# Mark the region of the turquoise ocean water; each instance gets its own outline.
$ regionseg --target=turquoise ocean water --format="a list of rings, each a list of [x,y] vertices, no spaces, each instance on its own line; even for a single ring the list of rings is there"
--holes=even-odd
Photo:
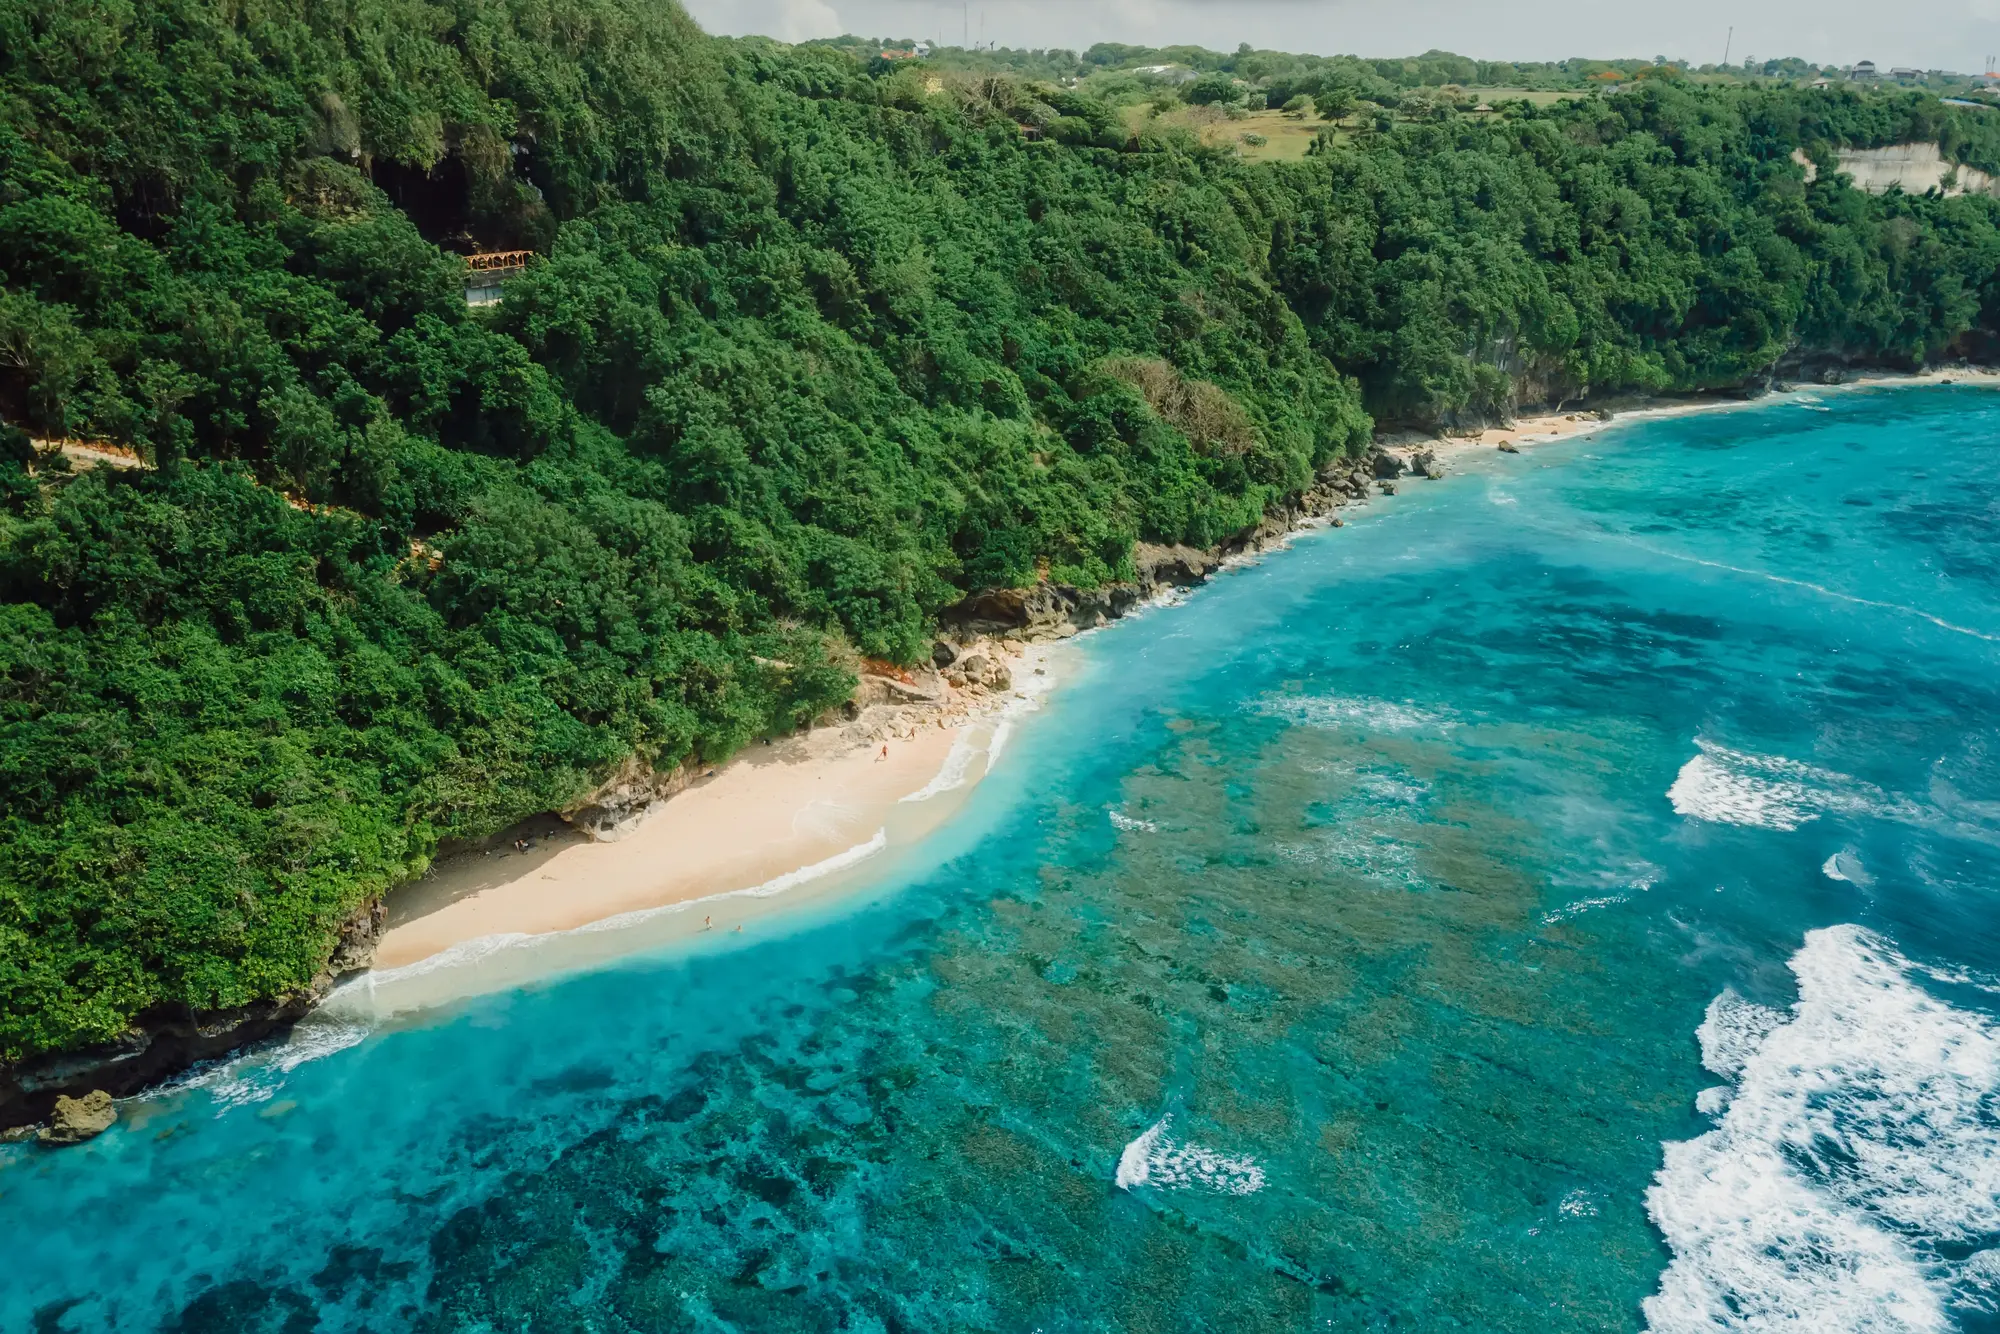
[[[1623,425],[1516,458],[1492,455],[1079,644],[1077,669],[945,831],[858,896],[751,929],[373,1028],[320,1017],[287,1044],[205,1072],[78,1150],[0,1150],[0,1329],[261,1331],[2000,1330],[2000,395],[1964,387],[1804,393],[1741,409]]]

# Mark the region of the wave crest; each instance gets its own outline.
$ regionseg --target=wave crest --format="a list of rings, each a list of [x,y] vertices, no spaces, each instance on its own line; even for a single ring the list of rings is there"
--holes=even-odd
[[[1712,1003],[1699,1033],[1705,1065],[1736,1084],[1702,1100],[1702,1109],[1719,1117],[1715,1129],[1691,1141],[1669,1144],[1646,1206],[1675,1253],[1657,1293],[1643,1303],[1649,1328],[1657,1334],[1782,1329],[1910,1334],[1951,1329],[1951,1306],[1990,1309],[1999,1271],[1989,1244],[2000,1231],[2000,1030],[1992,1019],[1939,1002],[1912,980],[1919,970],[1877,935],[1852,925],[1811,932],[1791,963],[1800,997],[1787,1013],[1755,1005],[1727,990]]]
[[[1666,794],[1677,814],[1710,822],[1791,832],[1825,814],[1869,814],[1910,818],[1909,807],[1870,783],[1785,757],[1738,751],[1698,738],[1698,753],[1684,764]]]
[[[1116,1170],[1115,1185],[1128,1191],[1143,1185],[1161,1189],[1200,1187],[1240,1196],[1255,1193],[1267,1184],[1264,1170],[1252,1157],[1223,1154],[1199,1145],[1175,1140],[1169,1133],[1172,1115],[1164,1116],[1123,1148]]]

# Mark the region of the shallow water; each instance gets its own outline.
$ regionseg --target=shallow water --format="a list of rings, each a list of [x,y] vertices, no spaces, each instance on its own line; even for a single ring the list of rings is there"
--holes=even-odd
[[[1080,645],[1080,668],[948,828],[858,897],[385,1026],[316,1015],[291,1043],[203,1073],[81,1149],[0,1155],[0,1328],[233,1330],[1923,1330],[2000,1328],[2000,750],[2000,395],[1939,388],[1834,392],[1619,428],[1516,458],[1493,455]]]

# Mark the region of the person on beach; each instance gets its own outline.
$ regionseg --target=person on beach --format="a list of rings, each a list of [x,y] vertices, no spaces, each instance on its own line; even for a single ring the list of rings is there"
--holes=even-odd
[[[882,746],[878,762],[887,760],[889,757],[889,749],[886,743]]]

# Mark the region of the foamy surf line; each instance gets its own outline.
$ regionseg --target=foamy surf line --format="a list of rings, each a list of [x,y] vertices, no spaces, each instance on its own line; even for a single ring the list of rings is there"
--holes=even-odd
[[[961,730],[938,773],[920,789],[901,798],[900,803],[918,803],[968,785],[973,760],[984,756],[986,774],[990,774],[1011,737],[1018,716],[1039,709],[1045,696],[1053,690],[1056,681],[1052,673],[1024,679],[1021,690],[995,714],[983,747],[975,739],[980,729],[975,725]],[[1049,659],[1047,652],[1031,653],[1022,660],[1022,666],[1033,666],[1047,674]]]
[[[208,1093],[218,1117],[235,1108],[271,1101],[298,1067],[360,1044],[372,1031],[372,1027],[349,1016],[323,1008],[299,1021],[286,1036],[203,1066],[141,1095],[143,1100],[196,1090]]]
[[[847,870],[885,850],[888,845],[887,828],[881,828],[868,840],[828,858],[756,885],[618,914],[565,930],[533,934],[503,933],[463,941],[429,957],[398,968],[370,972],[356,985],[383,986],[447,969],[476,964],[496,954],[593,934],[626,930],[657,919],[684,914],[702,906],[735,899],[777,897],[810,882]]]
[[[1925,813],[1914,804],[1854,777],[1785,757],[1738,751],[1698,737],[1696,754],[1682,766],[1666,795],[1676,814],[1708,822],[1791,832],[1826,815],[1868,815],[1921,824]]]
[[[1144,1186],[1159,1189],[1203,1188],[1238,1196],[1253,1194],[1266,1186],[1266,1174],[1252,1157],[1225,1154],[1174,1138],[1170,1132],[1172,1115],[1164,1116],[1124,1147],[1115,1171],[1115,1185],[1128,1191]]]
[[[969,734],[972,729],[966,727],[955,740],[940,770],[921,788],[901,798],[900,803],[922,802],[965,785],[973,759],[989,751],[974,744]]]
[[[1890,611],[1923,620],[1945,630],[1989,642],[2000,643],[2000,635],[1953,623],[1920,608],[1863,597],[1847,593],[1805,580],[1668,551],[1619,535],[1603,534],[1649,554],[1666,559],[1692,564],[1807,590],[1825,597],[1855,605]]]
[[[2000,1310],[2000,1250],[1988,1245],[2000,1230],[2000,1123],[1990,1110],[2000,1091],[2000,1025],[1987,1015],[1953,1007],[1926,992],[1914,978],[1927,970],[1902,957],[1885,938],[1853,925],[1812,931],[1791,961],[1799,997],[1787,1012],[1751,1003],[1727,989],[1712,1002],[1698,1033],[1705,1067],[1729,1082],[1702,1092],[1696,1109],[1718,1119],[1714,1129],[1690,1141],[1668,1144],[1646,1206],[1674,1253],[1657,1292],[1642,1303],[1649,1330],[1659,1334],[1778,1330],[1924,1334],[1956,1328],[1952,1312]]]

